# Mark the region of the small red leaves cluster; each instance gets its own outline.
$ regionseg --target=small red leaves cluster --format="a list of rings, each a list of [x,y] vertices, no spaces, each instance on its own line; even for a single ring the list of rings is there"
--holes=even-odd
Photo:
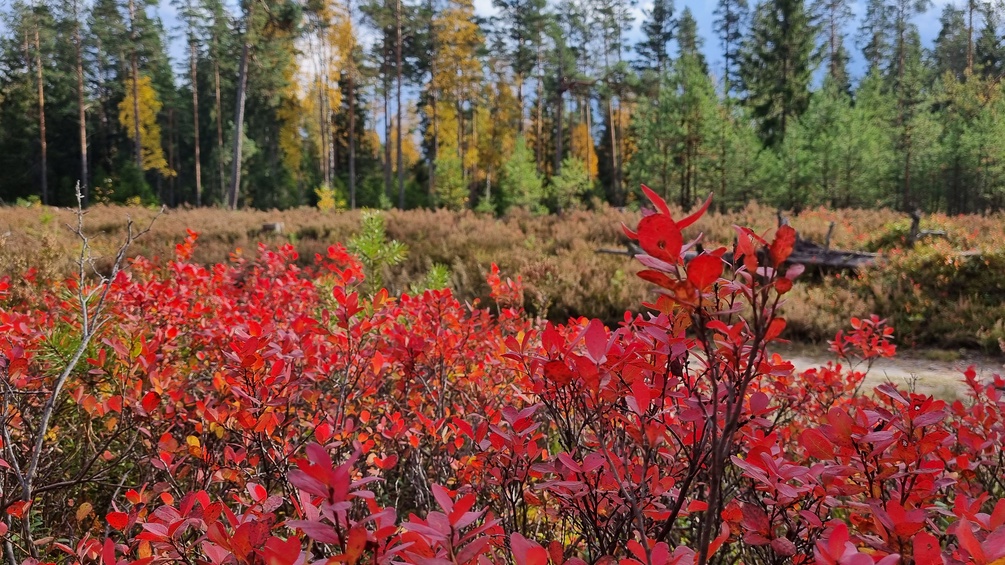
[[[802,372],[769,349],[784,333],[784,298],[803,269],[788,262],[797,235],[785,225],[769,237],[739,226],[733,249],[700,250],[699,237],[687,233],[709,205],[678,221],[659,197],[644,187],[656,210],[627,232],[642,248],[640,276],[656,286],[650,310],[609,328],[596,319],[546,325],[522,313],[522,284],[490,269],[494,308],[460,302],[449,290],[394,296],[385,290],[367,294],[360,262],[336,245],[304,269],[290,246],[234,252],[230,262],[207,267],[191,262],[198,235],[191,231],[172,260],[136,259],[110,288],[110,319],[69,379],[48,442],[44,488],[22,500],[15,479],[30,421],[61,370],[80,317],[66,295],[80,281],[24,281],[36,289],[32,302],[13,304],[0,280],[0,376],[17,402],[4,407],[0,536],[7,542],[8,561],[124,564],[299,565],[311,563],[584,565],[590,563],[662,565],[707,563],[954,564],[1002,565],[1005,548],[1005,378],[965,373],[961,398],[950,403],[889,384],[863,392],[860,387],[874,359],[894,355],[893,330],[876,316],[858,319],[831,344],[839,362]]]

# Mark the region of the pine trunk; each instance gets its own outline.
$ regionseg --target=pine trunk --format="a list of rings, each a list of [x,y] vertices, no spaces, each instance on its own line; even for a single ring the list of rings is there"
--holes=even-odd
[[[390,81],[385,73],[383,97],[385,139],[384,148],[384,168],[383,172],[384,176],[385,193],[390,200],[393,194],[392,169],[392,145],[393,121],[390,114]]]
[[[196,43],[193,36],[190,40],[190,68],[193,108],[194,148],[195,174],[195,188],[196,206],[201,206],[202,196],[201,162],[200,143],[199,110],[197,71],[197,52]]]
[[[142,144],[139,111],[138,88],[138,56],[136,50],[135,15],[135,4],[134,0],[130,0],[128,6],[130,22],[131,58],[131,68],[133,107],[134,147],[136,166],[141,175],[143,171],[142,154]]]
[[[351,65],[348,74],[348,85],[347,92],[349,127],[349,137],[348,141],[349,159],[348,166],[350,202],[350,209],[356,209],[356,189],[355,166],[356,137],[355,134],[355,113],[354,70]]]
[[[47,144],[45,114],[44,87],[44,78],[42,65],[39,24],[37,12],[34,29],[34,36],[35,58],[37,73],[39,132],[41,165],[41,173],[40,177],[41,187],[41,195],[42,203],[46,205],[50,203],[47,178]]]
[[[82,62],[82,49],[78,8],[78,0],[73,0],[74,35],[75,61],[75,68],[77,83],[78,105],[79,132],[81,167],[80,188],[82,195],[83,205],[87,207],[89,191],[88,186],[89,181],[88,166],[88,153],[85,98]]]
[[[397,129],[396,136],[396,153],[398,189],[398,209],[405,209],[405,200],[403,154],[402,139],[403,133],[402,110],[402,84],[403,80],[402,71],[402,27],[401,0],[397,0],[396,5],[396,71],[397,75],[396,96]]]
[[[219,66],[219,56],[218,51],[214,49],[216,52],[214,56],[215,107],[217,136],[217,157],[219,188],[221,197],[223,196],[226,184],[225,171],[223,160],[224,146],[222,119],[221,80]]]
[[[239,66],[238,87],[236,96],[232,164],[232,172],[228,197],[228,205],[231,210],[236,210],[238,205],[238,198],[241,179],[244,116],[246,95],[248,63],[250,47],[249,34],[252,20],[249,13],[246,22],[245,36],[242,47],[242,52]]]
[[[543,82],[543,50],[540,40],[537,47],[537,62],[538,70],[536,115],[535,131],[536,136],[535,143],[535,158],[538,174],[542,174],[544,166],[543,139]]]

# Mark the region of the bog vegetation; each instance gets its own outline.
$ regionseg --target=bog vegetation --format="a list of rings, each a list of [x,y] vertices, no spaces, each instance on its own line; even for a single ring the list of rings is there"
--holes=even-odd
[[[385,211],[368,221],[383,223],[382,230],[366,229],[361,212],[336,213],[304,208],[281,211],[245,211],[223,214],[217,209],[180,209],[167,211],[153,226],[151,235],[134,243],[129,255],[171,258],[175,242],[185,239],[189,228],[201,234],[192,261],[205,266],[228,262],[233,252],[249,258],[260,240],[275,245],[290,243],[298,253],[297,266],[307,267],[334,242],[346,242],[368,267],[368,288],[387,287],[393,295],[417,287],[450,287],[460,300],[489,299],[490,291],[484,280],[493,263],[523,282],[523,308],[528,314],[559,322],[583,315],[617,325],[627,308],[637,313],[652,294],[648,285],[634,276],[639,267],[628,257],[597,253],[598,249],[627,250],[619,224],[636,225],[641,215],[604,206],[596,210],[540,216],[516,208],[500,218],[470,211],[427,210]],[[821,343],[845,327],[851,314],[877,313],[896,326],[900,345],[979,349],[999,353],[1005,333],[1005,242],[1003,214],[955,216],[936,214],[923,217],[921,229],[945,232],[945,236],[925,238],[912,247],[909,242],[911,220],[904,214],[887,210],[831,210],[816,207],[787,217],[801,237],[822,245],[830,238],[831,248],[880,253],[885,261],[859,272],[810,273],[797,281],[783,310],[788,323],[784,337]],[[42,279],[69,277],[79,240],[64,228],[75,217],[69,209],[0,207],[0,272],[15,273],[34,268]],[[709,212],[695,223],[706,244],[732,246],[735,225],[749,226],[761,232],[777,226],[776,210],[753,203],[732,213]],[[139,207],[92,206],[87,216],[100,269],[106,273],[121,235],[123,214],[147,222],[157,212]],[[262,232],[262,224],[282,222],[283,233]],[[16,282],[11,291],[20,296]]]
[[[370,242],[385,227],[368,216],[365,233],[351,240],[359,258],[334,244],[302,262],[291,243],[262,244],[211,266],[194,261],[202,237],[192,230],[163,259],[124,258],[145,223],[120,228],[118,253],[107,266],[93,264],[87,227],[74,223],[81,244],[77,273],[69,278],[45,276],[34,268],[0,280],[1,533],[5,560],[11,564],[48,562],[124,564],[511,563],[515,565],[773,563],[870,564],[997,564],[1005,557],[1005,396],[1005,378],[967,372],[960,377],[966,394],[952,404],[888,384],[867,392],[859,387],[873,361],[895,355],[894,328],[875,315],[855,318],[831,341],[836,362],[801,373],[767,349],[786,329],[782,309],[805,269],[787,261],[797,237],[790,225],[762,232],[735,226],[729,250],[709,240],[700,251],[695,237],[707,205],[685,217],[647,190],[656,211],[624,227],[641,248],[639,276],[654,290],[640,314],[625,313],[616,325],[579,317],[557,325],[527,315],[523,282],[492,266],[485,275],[489,299],[465,304],[448,289],[420,288],[394,294],[366,281],[374,259]]]

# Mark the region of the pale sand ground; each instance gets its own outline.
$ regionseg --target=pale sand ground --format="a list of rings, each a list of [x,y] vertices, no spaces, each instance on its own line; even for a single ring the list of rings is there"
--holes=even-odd
[[[966,351],[921,351],[901,349],[893,359],[881,359],[874,363],[863,387],[870,388],[888,381],[904,388],[913,382],[916,391],[949,400],[964,396],[963,371],[970,365],[974,365],[979,377],[989,378],[994,374],[1005,374],[1005,358],[988,356]],[[834,358],[825,346],[783,344],[774,349],[793,363],[798,371],[823,365]],[[864,363],[859,370],[866,369]]]

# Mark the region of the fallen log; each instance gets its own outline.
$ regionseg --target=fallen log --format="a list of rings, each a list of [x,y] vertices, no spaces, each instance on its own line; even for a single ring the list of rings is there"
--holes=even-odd
[[[876,264],[882,257],[876,253],[832,249],[798,237],[796,243],[786,264],[801,264],[809,268],[825,271],[851,271]],[[598,253],[632,257],[645,253],[636,243],[628,241],[625,249],[600,248],[594,252]],[[684,254],[685,262],[690,261],[701,252],[690,251]],[[728,252],[722,257],[726,262],[732,264],[732,253]]]

